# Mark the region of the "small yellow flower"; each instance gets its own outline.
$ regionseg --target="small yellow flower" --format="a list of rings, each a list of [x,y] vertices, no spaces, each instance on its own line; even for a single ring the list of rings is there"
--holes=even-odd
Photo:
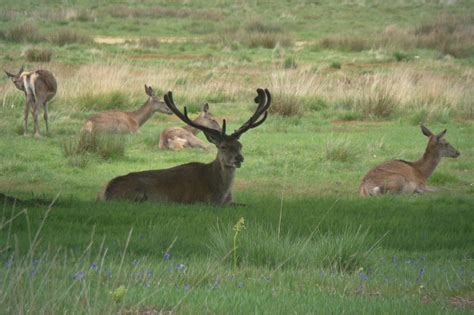
[[[246,229],[245,224],[244,218],[242,216],[235,225],[234,224],[233,230],[238,233],[239,232],[240,232],[244,229]]]
[[[124,285],[121,285],[113,291],[110,292],[110,295],[111,293],[113,299],[115,302],[119,302],[124,296],[127,290],[126,289]]]

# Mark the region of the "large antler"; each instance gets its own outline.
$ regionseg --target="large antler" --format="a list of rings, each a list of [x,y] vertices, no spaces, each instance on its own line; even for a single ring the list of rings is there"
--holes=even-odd
[[[164,95],[164,100],[169,109],[184,122],[189,125],[202,131],[213,135],[222,138],[225,136],[226,126],[226,122],[224,118],[222,126],[222,131],[220,131],[200,125],[191,120],[188,116],[187,109],[185,105],[183,114],[176,106],[173,100],[172,92],[170,91]]]
[[[242,125],[239,129],[235,130],[231,137],[235,139],[239,139],[239,137],[249,129],[257,127],[265,121],[267,117],[267,111],[271,103],[271,97],[270,93],[267,88],[264,90],[259,88],[257,91],[258,95],[255,99],[255,102],[259,102],[257,108],[255,112],[247,122]]]

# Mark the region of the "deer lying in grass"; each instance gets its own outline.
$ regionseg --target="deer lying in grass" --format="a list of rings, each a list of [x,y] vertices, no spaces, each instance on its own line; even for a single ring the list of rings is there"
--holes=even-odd
[[[189,119],[186,108],[184,106],[184,114],[178,110],[173,100],[171,91],[165,97],[165,101],[169,108],[185,123],[204,132],[208,141],[216,145],[218,151],[215,160],[207,164],[194,162],[177,166],[169,169],[144,171],[117,177],[108,182],[103,191],[98,197],[103,200],[120,199],[139,201],[157,201],[185,203],[202,202],[223,205],[232,203],[232,186],[236,169],[240,167],[244,159],[241,153],[242,145],[238,140],[243,133],[262,124],[267,116],[267,111],[271,103],[271,97],[268,90],[257,89],[258,95],[256,99],[258,106],[255,112],[248,121],[230,135],[226,134],[226,124],[224,119],[221,131],[200,125]]]
[[[172,113],[161,99],[157,96],[155,96],[152,87],[145,85],[145,92],[149,97],[142,107],[137,110],[132,112],[128,112],[116,110],[110,110],[96,114],[87,119],[82,128],[80,133],[123,133],[121,134],[130,133],[136,133],[141,126],[156,112],[159,112],[171,115]]]
[[[196,136],[200,131],[200,129],[187,125],[181,127],[172,127],[164,129],[160,135],[159,149],[163,149],[180,150],[186,148],[201,148],[208,151],[209,146],[198,138]],[[221,130],[220,126],[209,111],[209,106],[206,102],[199,116],[193,120],[194,123],[203,126],[220,131]]]
[[[457,158],[461,153],[448,143],[444,138],[447,129],[435,136],[429,129],[422,125],[421,129],[424,135],[430,138],[423,156],[416,161],[412,162],[401,160],[386,161],[370,169],[363,179],[359,187],[359,193],[363,196],[369,196],[387,193],[415,193],[432,192],[436,190],[426,186],[426,182],[440,161],[442,157],[450,157]]]
[[[56,95],[57,89],[57,83],[55,78],[52,73],[46,70],[38,70],[30,72],[24,71],[22,66],[16,75],[5,71],[6,75],[9,77],[16,87],[18,89],[24,92],[26,99],[24,111],[24,135],[27,135],[28,118],[29,112],[32,112],[34,123],[34,133],[35,137],[40,137],[40,132],[38,120],[38,113],[42,104],[44,107],[44,113],[43,117],[46,125],[46,130],[49,134],[48,115],[48,102]]]

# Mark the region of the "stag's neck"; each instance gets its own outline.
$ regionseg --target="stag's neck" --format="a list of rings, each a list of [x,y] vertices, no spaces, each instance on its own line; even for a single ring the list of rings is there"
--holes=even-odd
[[[198,134],[200,130],[191,126],[187,125],[185,126],[182,127],[182,128],[191,133],[194,135],[197,135]]]
[[[151,107],[151,106],[148,101],[144,103],[144,105],[137,110],[129,113],[135,118],[135,119],[141,127],[154,113],[154,112]]]
[[[429,178],[439,163],[441,159],[441,158],[436,152],[432,152],[428,146],[425,151],[422,157],[418,160],[413,163],[414,167],[419,171],[425,180]]]
[[[210,165],[212,172],[211,171],[212,177],[212,181],[214,186],[213,189],[219,192],[220,197],[223,198],[231,191],[235,172],[235,168],[224,167],[219,161],[217,157]]]

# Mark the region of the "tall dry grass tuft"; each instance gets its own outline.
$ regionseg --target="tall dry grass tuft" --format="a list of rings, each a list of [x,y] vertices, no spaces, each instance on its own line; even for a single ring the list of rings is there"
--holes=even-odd
[[[60,46],[76,43],[83,44],[92,43],[92,37],[78,32],[72,29],[64,28],[53,32],[53,33],[49,34],[48,39],[50,42]]]
[[[44,36],[39,32],[37,27],[30,23],[20,23],[22,24],[15,25],[5,31],[2,31],[1,34],[3,38],[9,41],[16,42],[38,42],[44,39]]]
[[[48,48],[34,47],[29,47],[31,48],[27,48],[24,52],[24,55],[27,61],[32,62],[50,62],[52,58],[53,54],[52,50]]]

